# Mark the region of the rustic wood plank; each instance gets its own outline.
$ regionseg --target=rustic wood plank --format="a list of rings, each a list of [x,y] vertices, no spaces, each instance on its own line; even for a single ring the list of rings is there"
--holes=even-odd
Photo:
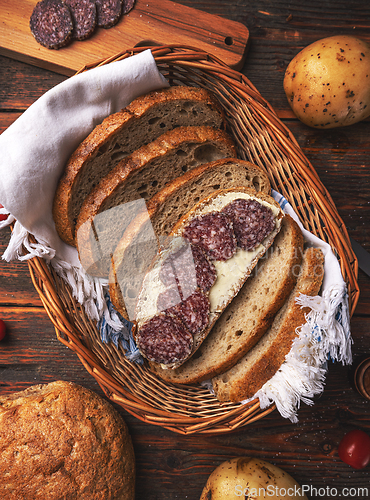
[[[2,20],[0,27],[0,53],[66,75],[71,75],[84,66],[110,57],[124,50],[129,49],[139,44],[172,44],[196,46],[215,55],[232,67],[242,67],[247,48],[249,36],[248,30],[243,24],[227,19],[221,19],[213,15],[167,0],[157,2],[150,0],[136,0],[133,10],[122,17],[116,25],[109,29],[97,28],[92,36],[82,42],[75,41],[58,50],[49,50],[37,43],[29,28],[29,20],[37,0],[24,0],[19,5],[10,0],[3,0],[0,5],[0,16]]]

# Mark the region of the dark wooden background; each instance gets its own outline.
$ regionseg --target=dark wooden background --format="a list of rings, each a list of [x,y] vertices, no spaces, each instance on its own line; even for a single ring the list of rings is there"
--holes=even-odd
[[[184,436],[143,423],[117,407],[129,426],[135,449],[137,464],[137,500],[153,500],[198,499],[208,476],[217,465],[228,458],[247,455],[263,458],[285,469],[301,483],[312,487],[312,498],[334,498],[330,488],[338,488],[338,497],[342,488],[352,488],[351,498],[370,498],[370,466],[358,472],[338,460],[337,447],[342,435],[354,428],[360,428],[370,433],[370,404],[351,388],[351,369],[340,364],[330,364],[325,391],[311,406],[301,405],[298,424],[292,424],[275,412],[255,423],[231,433],[214,436],[193,435]],[[250,29],[251,43],[246,63],[242,71],[267,99],[291,130],[332,196],[351,236],[370,251],[370,120],[346,128],[323,131],[310,129],[296,120],[289,109],[283,89],[283,76],[288,63],[303,47],[320,38],[337,34],[355,35],[370,42],[370,5],[368,0],[350,2],[342,0],[279,1],[259,0],[208,0],[200,1],[182,0],[180,3],[243,23]],[[32,285],[26,263],[0,261],[0,316],[8,325],[8,335],[0,345],[0,393],[4,394],[23,389],[33,384],[62,379],[77,382],[103,395],[98,384],[85,370],[74,353],[60,343]],[[63,76],[0,56],[0,133],[44,92],[65,79]],[[360,299],[351,323],[354,360],[370,352],[370,278],[359,271]],[[0,254],[5,250],[11,232],[7,229],[0,231]],[[368,487],[368,495],[356,494],[355,488]]]

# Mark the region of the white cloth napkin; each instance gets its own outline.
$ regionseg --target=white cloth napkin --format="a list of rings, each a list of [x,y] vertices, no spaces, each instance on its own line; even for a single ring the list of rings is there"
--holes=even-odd
[[[79,263],[76,250],[62,242],[56,232],[51,211],[56,186],[68,158],[82,140],[107,116],[125,107],[135,98],[149,91],[168,86],[168,83],[158,70],[151,51],[147,50],[137,55],[81,73],[70,78],[45,93],[33,104],[7,129],[0,135],[0,202],[5,208],[2,212],[11,214],[12,218],[2,223],[0,228],[16,218],[11,245],[3,257],[9,261],[20,249],[20,242],[25,236],[25,231],[33,234],[41,246],[28,246],[29,257],[40,254],[46,258],[52,258],[56,255],[61,260],[78,267]]]

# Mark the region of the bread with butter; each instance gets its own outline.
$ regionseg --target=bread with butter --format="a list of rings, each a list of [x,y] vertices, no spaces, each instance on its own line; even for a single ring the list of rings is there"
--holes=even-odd
[[[273,244],[256,266],[252,275],[224,311],[194,356],[181,366],[173,370],[166,370],[159,366],[151,363],[150,368],[159,376],[168,382],[184,384],[192,384],[207,380],[229,369],[255,345],[271,325],[274,317],[289,295],[295,284],[302,258],[303,250],[303,238],[302,233],[298,225],[289,215],[285,215],[280,230],[275,239]]]
[[[247,161],[234,158],[225,158],[209,163],[200,165],[169,183],[148,201],[142,211],[132,222],[117,245],[112,257],[109,289],[111,300],[118,311],[127,319],[131,316],[141,284],[140,280],[146,272],[146,267],[154,257],[160,244],[181,217],[185,215],[195,204],[217,190],[240,186],[248,187],[258,192],[269,194],[271,190],[269,179],[262,169]],[[93,261],[87,266],[96,265]]]
[[[180,219],[171,232],[165,245],[144,278],[142,287],[139,294],[135,311],[136,333],[136,339],[139,350],[146,356],[143,347],[145,341],[143,333],[152,319],[158,317],[157,301],[159,296],[165,289],[160,277],[161,267],[167,255],[166,251],[172,252],[170,245],[174,242],[184,240],[183,236],[193,222],[204,216],[221,214],[222,210],[232,202],[238,200],[253,200],[260,206],[268,207],[273,221],[273,228],[264,239],[252,249],[243,249],[239,246],[230,258],[220,260],[211,256],[216,272],[216,280],[209,291],[209,309],[207,326],[193,335],[191,351],[185,356],[166,363],[154,361],[166,369],[174,369],[181,365],[195,353],[227,306],[236,296],[258,262],[272,244],[280,229],[284,213],[272,197],[263,193],[256,193],[253,189],[239,186],[234,188],[218,190],[199,202],[184,216]],[[159,342],[160,335],[151,340]],[[218,233],[212,228],[210,229],[213,234]],[[222,227],[220,232],[224,234]]]

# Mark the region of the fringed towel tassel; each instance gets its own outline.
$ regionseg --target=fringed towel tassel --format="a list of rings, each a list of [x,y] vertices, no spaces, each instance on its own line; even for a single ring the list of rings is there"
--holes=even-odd
[[[351,348],[352,340],[350,333],[349,322],[348,294],[345,286],[332,286],[320,296],[312,297],[300,295],[296,302],[303,307],[310,307],[310,311],[306,316],[306,323],[297,330],[297,337],[293,342],[292,347],[280,369],[251,399],[259,398],[261,409],[263,409],[274,403],[282,416],[294,422],[298,422],[297,413],[301,402],[311,405],[313,397],[323,391],[327,369],[326,364],[329,355],[331,359],[340,361],[344,364],[350,364],[352,360]]]

